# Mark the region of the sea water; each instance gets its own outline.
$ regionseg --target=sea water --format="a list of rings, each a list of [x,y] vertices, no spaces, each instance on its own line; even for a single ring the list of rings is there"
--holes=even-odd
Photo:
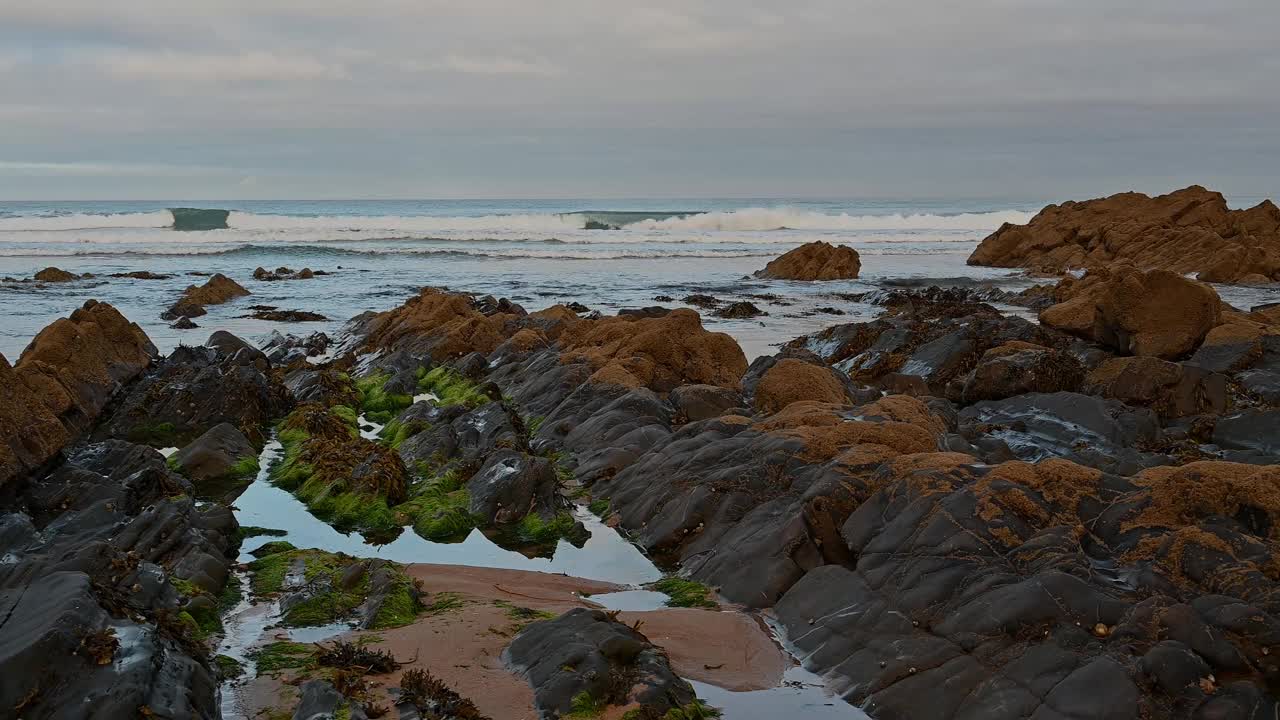
[[[680,299],[694,292],[753,302],[769,315],[749,320],[722,320],[703,313],[707,326],[734,334],[752,357],[770,352],[775,344],[834,322],[869,318],[876,310],[848,298],[892,281],[939,282],[986,281],[1019,285],[1012,270],[966,267],[965,260],[977,243],[1004,222],[1027,222],[1042,201],[670,200],[557,201],[0,202],[0,277],[27,278],[48,265],[96,278],[61,284],[0,283],[0,351],[13,362],[38,330],[91,298],[113,304],[144,329],[163,352],[181,343],[200,344],[212,329],[225,329],[252,338],[276,329],[285,332],[333,331],[355,313],[393,308],[424,285],[509,297],[531,310],[575,300],[606,313],[629,307],[682,305]],[[862,256],[862,277],[858,280],[815,284],[757,280],[749,276],[777,255],[813,239],[854,246]],[[175,330],[159,317],[187,285],[205,281],[198,273],[226,273],[254,294],[223,306],[210,306],[194,330]],[[226,229],[189,232],[173,230],[172,206],[229,209]],[[321,313],[328,322],[287,324],[251,319],[249,304]],[[332,274],[308,280],[261,282],[250,277],[257,266],[322,269]],[[164,280],[111,279],[110,274],[143,270],[172,276]],[[785,300],[770,303],[752,295],[781,295]]]

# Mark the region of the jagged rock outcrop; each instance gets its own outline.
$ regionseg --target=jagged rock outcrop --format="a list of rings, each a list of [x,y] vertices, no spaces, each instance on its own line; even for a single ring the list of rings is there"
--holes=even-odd
[[[841,531],[852,562],[823,566],[806,574],[778,603],[776,613],[810,668],[827,671],[835,690],[876,717],[972,717],[1043,718],[1252,717],[1252,709],[1275,703],[1268,679],[1278,668],[1269,655],[1278,631],[1272,565],[1276,527],[1275,469],[1212,462],[1148,470],[1129,482],[1060,460],[1033,465],[961,466],[915,473],[883,487],[850,514]]]
[[[220,331],[211,337],[209,346],[180,346],[131,387],[111,410],[110,415],[95,431],[95,437],[127,439],[159,447],[184,445],[220,423],[230,423],[256,444],[262,440],[262,426],[284,415],[291,404],[287,391],[275,378],[264,354],[233,335]]]
[[[56,320],[35,336],[13,367],[0,355],[0,389],[4,390],[0,404],[0,485],[25,472],[35,469],[56,455],[65,444],[88,429],[122,385],[137,376],[151,363],[156,350],[143,331],[109,305],[90,300],[68,317]]]
[[[834,245],[821,241],[815,241],[803,245],[788,252],[768,263],[764,269],[756,272],[756,277],[774,279],[817,281],[856,279],[860,271],[860,259],[856,249],[843,245]]]
[[[1155,198],[1131,191],[1096,200],[1049,205],[1024,226],[1004,225],[980,244],[967,261],[972,265],[1034,268],[1061,272],[1069,269],[1103,267],[1122,260],[1144,269],[1163,269],[1179,274],[1196,273],[1205,282],[1264,282],[1280,280],[1280,209],[1269,200],[1247,210],[1230,210],[1222,194],[1194,186]]]
[[[235,281],[218,272],[211,277],[201,286],[192,285],[188,286],[181,297],[165,312],[161,314],[161,319],[174,320],[183,317],[198,317],[206,314],[205,306],[225,303],[236,298],[251,295],[249,291]]]

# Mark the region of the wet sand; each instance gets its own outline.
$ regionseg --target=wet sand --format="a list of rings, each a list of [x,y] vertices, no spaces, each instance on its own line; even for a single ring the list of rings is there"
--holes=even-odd
[[[387,650],[405,665],[398,673],[369,677],[373,696],[390,707],[395,701],[387,689],[396,687],[404,670],[424,667],[496,720],[534,720],[533,693],[527,682],[504,666],[501,653],[522,626],[511,614],[513,608],[525,608],[557,615],[576,607],[600,607],[582,595],[616,592],[623,586],[548,573],[451,565],[411,564],[405,569],[423,584],[429,606],[443,598],[457,599],[457,607],[426,613],[410,626],[389,630],[348,632],[338,637],[348,640],[364,638],[369,646]],[[667,651],[674,669],[683,677],[739,692],[777,687],[790,662],[757,618],[728,608],[722,611],[673,608],[638,612],[620,612],[619,619],[629,624],[640,623],[638,630]],[[240,693],[250,715],[270,707],[283,708],[296,694],[289,691],[287,674],[277,679],[264,676],[243,685]],[[282,630],[268,630],[261,642],[285,638]],[[618,716],[626,708],[611,708]]]

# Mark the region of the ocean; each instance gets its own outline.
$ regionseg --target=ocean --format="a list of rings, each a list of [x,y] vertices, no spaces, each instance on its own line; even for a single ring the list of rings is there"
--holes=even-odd
[[[877,310],[848,296],[896,284],[992,283],[1015,288],[1031,284],[1013,271],[965,266],[965,259],[980,240],[1003,223],[1025,223],[1045,201],[884,200],[672,199],[645,200],[110,202],[0,202],[0,276],[22,279],[49,265],[96,278],[62,284],[0,283],[0,351],[13,362],[37,330],[91,298],[111,303],[144,328],[161,350],[202,342],[210,330],[221,328],[251,337],[279,332],[333,331],[354,314],[396,306],[424,285],[512,298],[531,310],[573,300],[604,312],[652,305],[681,306],[681,298],[697,293],[754,302],[769,315],[744,321],[706,317],[706,325],[735,335],[752,358],[791,338],[830,324],[873,316]],[[750,274],[781,253],[814,239],[853,246],[862,255],[862,277],[855,281],[810,284],[753,279]],[[209,309],[192,330],[175,330],[159,317],[188,284],[204,281],[193,273],[225,273],[249,289],[254,296]],[[229,209],[227,230],[174,231],[172,207]],[[328,321],[290,324],[249,319],[249,304],[321,313]],[[308,280],[254,282],[251,272],[258,267],[324,270],[332,274]],[[111,279],[110,274],[144,270],[173,276],[164,280]]]

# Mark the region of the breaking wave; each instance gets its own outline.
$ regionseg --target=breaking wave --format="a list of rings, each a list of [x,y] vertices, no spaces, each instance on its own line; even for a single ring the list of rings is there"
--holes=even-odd
[[[789,207],[755,208],[719,211],[673,211],[663,212],[599,211],[468,216],[432,216],[276,215],[231,211],[227,223],[229,232],[345,234],[393,236],[420,236],[443,233],[524,234],[534,236],[605,230],[656,232],[766,232],[784,230],[849,231],[992,231],[1005,222],[1026,223],[1033,213],[1013,210],[948,215],[928,214],[857,215],[824,213]],[[121,229],[149,230],[169,228],[175,221],[170,211],[109,214],[0,215],[0,233],[57,232]]]

